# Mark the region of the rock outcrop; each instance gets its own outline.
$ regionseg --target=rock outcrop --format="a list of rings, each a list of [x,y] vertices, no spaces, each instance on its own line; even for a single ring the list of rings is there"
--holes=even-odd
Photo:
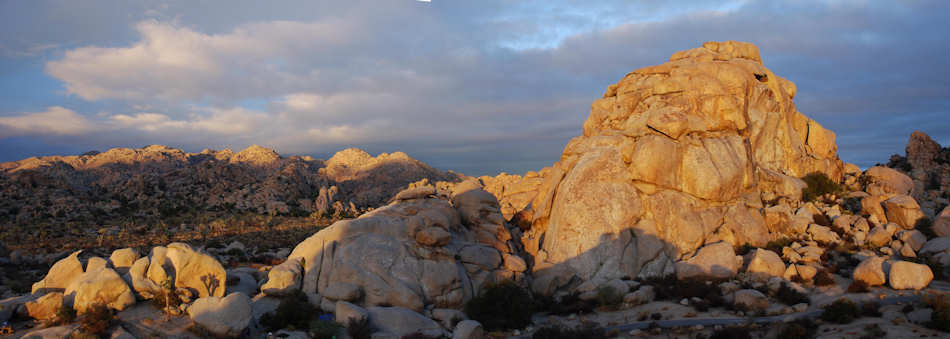
[[[427,305],[443,308],[459,308],[485,285],[496,282],[523,279],[523,267],[516,264],[505,265],[505,258],[516,256],[516,246],[501,214],[495,197],[479,189],[461,189],[451,194],[444,192],[437,195],[427,194],[435,191],[431,188],[424,194],[416,194],[419,188],[397,195],[400,199],[355,219],[340,221],[318,232],[298,245],[289,256],[289,260],[299,260],[305,269],[301,289],[309,295],[321,298],[330,306],[337,301],[361,302],[363,306],[396,306],[421,312]],[[420,237],[422,233],[448,235],[439,241],[430,241],[428,236]],[[276,279],[276,272],[272,271],[271,278]]]
[[[836,181],[842,180],[843,165],[836,155],[835,134],[794,109],[795,85],[764,68],[755,45],[733,41],[704,43],[703,47],[677,53],[665,64],[643,68],[628,74],[591,105],[591,113],[584,125],[583,134],[567,144],[559,162],[547,171],[530,205],[532,223],[523,236],[524,250],[534,256],[533,270],[536,280],[557,281],[558,288],[571,289],[574,281],[593,281],[598,284],[622,277],[643,278],[669,273],[675,262],[689,262],[701,247],[721,241],[732,247],[748,243],[759,247],[788,231],[769,227],[760,211],[763,200],[782,199],[798,202],[803,185],[798,178],[812,172],[821,172]],[[734,263],[715,272],[735,272]]]

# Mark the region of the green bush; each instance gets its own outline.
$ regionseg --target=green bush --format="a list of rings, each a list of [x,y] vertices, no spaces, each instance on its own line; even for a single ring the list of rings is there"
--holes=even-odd
[[[824,311],[821,316],[822,320],[839,324],[848,324],[860,316],[861,311],[855,302],[843,298],[823,307]]]
[[[802,201],[812,201],[826,194],[833,193],[839,193],[843,191],[842,187],[837,183],[832,180],[825,174],[821,172],[812,172],[803,177],[802,179],[808,186],[802,191]]]
[[[486,330],[491,331],[519,328],[523,328],[531,323],[531,317],[537,306],[530,293],[525,289],[510,281],[506,281],[501,283],[486,287],[479,295],[468,302],[465,306],[465,313],[472,319],[480,322]]]

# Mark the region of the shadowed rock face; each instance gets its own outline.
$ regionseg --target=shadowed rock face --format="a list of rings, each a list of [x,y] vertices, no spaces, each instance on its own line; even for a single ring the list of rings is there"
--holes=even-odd
[[[821,172],[840,182],[844,166],[836,155],[835,135],[794,108],[795,85],[764,67],[754,44],[731,42],[706,42],[702,47],[675,53],[667,63],[635,70],[607,89],[603,97],[594,101],[582,134],[566,146],[559,162],[528,178],[483,178],[486,188],[499,195],[502,206],[512,208],[508,214],[526,217],[518,207],[530,211],[531,225],[522,238],[526,252],[534,256],[535,281],[544,281],[544,293],[573,288],[571,281],[591,281],[598,285],[617,278],[649,277],[671,273],[672,268],[687,270],[690,262],[710,261],[693,257],[704,252],[699,249],[722,241],[735,247],[746,243],[761,246],[782,234],[768,228],[761,210],[763,200],[785,199],[798,200],[804,185],[799,178],[810,172]],[[736,267],[727,254],[709,266]],[[550,281],[561,282],[553,289]]]
[[[139,149],[117,148],[101,153],[92,152],[79,156],[54,156],[28,159],[0,164],[0,222],[9,221],[101,219],[115,216],[166,217],[190,210],[225,210],[308,214],[316,211],[327,212],[334,203],[354,214],[360,209],[379,206],[410,183],[424,179],[436,181],[458,181],[458,175],[439,171],[400,152],[373,157],[358,149],[343,150],[326,162],[308,157],[282,157],[273,150],[255,145],[239,152],[206,150],[199,153],[188,153],[167,146],[154,145]]]

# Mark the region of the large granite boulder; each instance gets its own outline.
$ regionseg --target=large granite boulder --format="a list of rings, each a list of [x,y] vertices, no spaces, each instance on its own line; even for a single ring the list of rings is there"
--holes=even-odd
[[[908,195],[912,193],[914,186],[913,180],[906,175],[896,170],[886,167],[880,166],[876,166],[868,169],[864,174],[867,185],[865,191],[872,195]]]
[[[768,241],[790,234],[790,211],[768,223],[761,212],[763,198],[798,201],[803,184],[798,178],[813,172],[822,172],[837,182],[842,179],[843,165],[836,155],[835,134],[797,111],[793,102],[796,86],[763,67],[757,48],[749,43],[731,42],[706,42],[702,47],[674,54],[667,63],[633,71],[608,89],[602,98],[594,101],[582,134],[566,145],[559,162],[547,170],[530,205],[532,222],[521,238],[526,252],[534,256],[535,290],[546,293],[555,290],[570,290],[586,280],[600,285],[617,278],[641,278],[669,274],[674,263],[696,257],[696,250],[723,240],[730,246],[765,246]],[[732,264],[724,272],[734,272]]]
[[[309,295],[321,295],[326,300],[362,301],[365,306],[396,306],[420,312],[428,305],[447,308],[459,308],[485,285],[505,280],[520,280],[522,273],[518,265],[504,265],[505,256],[517,255],[511,235],[494,197],[478,188],[455,191],[450,201],[442,197],[449,193],[434,195],[428,193],[419,195],[406,193],[399,200],[354,219],[336,222],[297,245],[287,260],[299,260],[303,265],[302,291]],[[417,234],[436,229],[450,234],[448,241],[432,242],[420,239]]]

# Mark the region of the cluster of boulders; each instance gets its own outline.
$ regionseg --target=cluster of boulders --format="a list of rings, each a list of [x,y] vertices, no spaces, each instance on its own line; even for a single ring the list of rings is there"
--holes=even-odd
[[[298,245],[289,256],[288,260],[269,271],[267,280],[260,288],[268,296],[285,296],[299,290],[305,293],[310,301],[326,312],[336,312],[338,320],[347,317],[349,313],[366,314],[378,332],[386,332],[401,336],[421,327],[406,324],[429,324],[422,327],[429,336],[446,334],[461,325],[450,323],[451,318],[466,319],[458,310],[487,286],[505,281],[524,281],[527,264],[519,254],[518,240],[513,237],[494,196],[474,185],[460,184],[451,192],[441,191],[432,186],[423,186],[404,190],[395,196],[393,203],[351,220],[340,221],[315,234]]]
[[[0,223],[20,224],[56,220],[100,220],[122,216],[151,217],[170,217],[181,211],[198,210],[248,211],[258,213],[357,215],[365,209],[382,205],[394,194],[410,183],[423,179],[438,181],[459,181],[459,175],[439,171],[401,152],[373,157],[359,149],[342,150],[326,161],[306,156],[282,157],[273,150],[255,145],[239,152],[207,150],[195,154],[161,145],[152,145],[140,149],[116,148],[101,153],[93,152],[78,156],[57,156],[35,157],[13,162],[0,163]]]

